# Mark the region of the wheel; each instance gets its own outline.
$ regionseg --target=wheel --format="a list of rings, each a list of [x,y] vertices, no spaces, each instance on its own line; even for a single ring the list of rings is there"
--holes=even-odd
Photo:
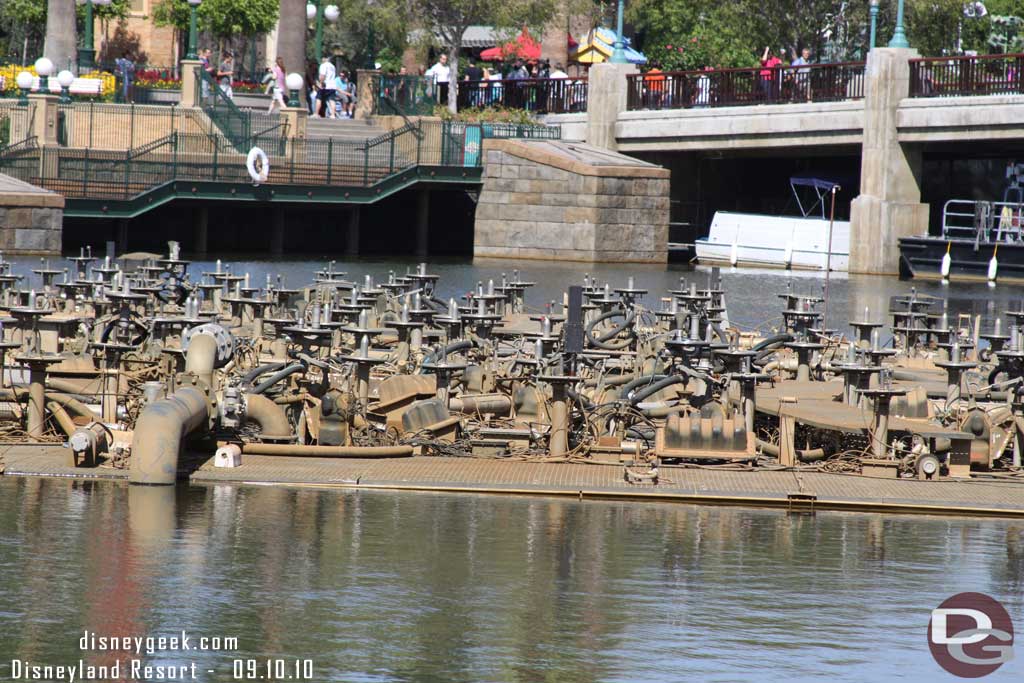
[[[930,480],[937,477],[940,469],[940,460],[934,455],[929,454],[918,457],[916,466],[919,479]]]

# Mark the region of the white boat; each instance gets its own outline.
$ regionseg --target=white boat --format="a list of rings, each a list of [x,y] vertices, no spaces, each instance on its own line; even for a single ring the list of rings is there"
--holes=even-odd
[[[695,240],[695,249],[698,263],[741,266],[763,266],[800,269],[847,271],[849,254],[849,221],[830,221],[825,215],[826,196],[839,184],[831,180],[810,176],[794,176],[789,180],[803,216],[774,216],[718,211],[713,217],[708,237]],[[797,187],[811,187],[818,198],[805,211]],[[821,217],[811,215],[820,205]]]

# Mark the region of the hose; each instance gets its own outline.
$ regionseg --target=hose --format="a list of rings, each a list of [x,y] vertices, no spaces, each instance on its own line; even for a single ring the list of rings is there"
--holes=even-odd
[[[629,397],[630,404],[635,406],[646,398],[655,394],[665,388],[681,383],[685,384],[687,381],[687,377],[675,374],[666,377],[648,386],[638,390],[636,393]]]
[[[631,380],[624,385],[620,390],[620,396],[626,396],[633,390],[641,386],[654,382],[660,381],[666,378],[667,376],[663,374],[649,374]]]
[[[470,349],[474,347],[474,342],[470,340],[461,340],[450,344],[445,347],[442,352],[442,358],[445,359],[451,354],[460,351]],[[437,355],[437,350],[433,350],[424,357],[424,363],[434,362]]]
[[[589,323],[585,329],[585,334],[587,342],[596,347],[605,350],[620,350],[628,346],[635,338],[635,333],[630,327],[635,319],[635,311],[612,310],[600,315]],[[594,336],[594,329],[600,322],[616,317],[624,317],[623,322],[619,325],[599,336]],[[620,334],[623,330],[627,330],[629,334],[626,338],[614,343],[607,341]]]
[[[292,375],[306,370],[306,366],[301,363],[294,363],[277,372],[267,379],[255,387],[248,393],[253,394],[261,394],[274,385],[286,378]]]
[[[242,385],[249,385],[258,377],[269,372],[273,372],[279,370],[287,365],[287,361],[281,361],[262,365],[250,371],[243,376],[242,381]]]
[[[825,459],[829,456],[823,448],[818,449],[796,450],[797,458],[802,462],[817,462]],[[756,442],[757,447],[766,454],[778,457],[780,453],[779,447],[773,444],[757,439]]]

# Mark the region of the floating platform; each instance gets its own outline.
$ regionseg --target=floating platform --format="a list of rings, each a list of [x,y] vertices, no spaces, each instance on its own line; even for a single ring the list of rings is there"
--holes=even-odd
[[[660,466],[658,483],[631,484],[626,480],[624,466],[612,464],[554,463],[462,457],[419,457],[388,459],[346,459],[244,455],[240,467],[214,468],[212,457],[187,476],[191,483],[301,486],[561,496],[589,498],[650,500],[686,503],[786,508],[801,512],[822,509],[879,512],[1024,517],[1024,482],[970,479],[925,481],[829,473],[810,470],[747,470]],[[127,470],[104,467],[85,469],[72,467],[67,461],[67,451],[59,446],[17,446],[3,450],[1,468],[4,476],[35,476],[86,479],[127,480]]]

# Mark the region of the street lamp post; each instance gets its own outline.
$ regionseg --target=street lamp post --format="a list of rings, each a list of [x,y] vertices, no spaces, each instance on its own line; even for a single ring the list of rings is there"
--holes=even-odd
[[[299,92],[302,88],[304,83],[303,77],[300,74],[292,72],[286,76],[286,86],[289,92],[289,98],[287,102],[287,106],[294,108],[300,107]]]
[[[311,0],[306,6],[307,21],[315,21],[315,52],[317,64],[321,61],[323,56],[323,41],[324,19],[331,23],[335,23],[340,18],[340,9],[334,4],[324,6],[322,0]]]
[[[893,36],[887,46],[891,48],[910,48],[904,29],[904,0],[898,0],[897,5],[897,11],[896,24]]]
[[[617,4],[616,19],[616,37],[613,47],[613,51],[609,59],[609,63],[623,64],[628,63],[625,53],[623,35],[623,24],[624,0],[618,0]]]
[[[869,0],[870,24],[870,36],[869,49],[874,49],[876,42],[877,16],[878,16],[880,0]]]
[[[94,36],[93,32],[94,26],[94,11],[93,6],[98,5],[105,6],[111,4],[111,0],[84,0],[86,11],[85,27],[83,40],[84,44],[79,51],[79,66],[80,70],[90,70],[94,67],[95,61]]]
[[[185,60],[198,60],[198,49],[197,44],[198,40],[197,11],[202,0],[187,0],[190,10],[190,18],[188,44],[188,49]]]

